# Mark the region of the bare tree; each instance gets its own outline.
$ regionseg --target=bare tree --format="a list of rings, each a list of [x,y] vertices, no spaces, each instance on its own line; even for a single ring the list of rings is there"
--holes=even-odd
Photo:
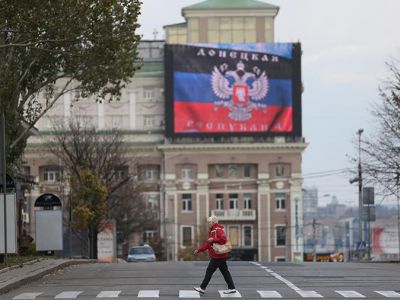
[[[141,188],[137,181],[136,170],[136,160],[128,155],[128,149],[121,133],[116,130],[105,132],[98,132],[94,127],[88,126],[75,118],[66,126],[57,123],[54,127],[54,132],[49,141],[48,146],[51,152],[60,159],[72,182],[71,188],[85,188],[82,173],[96,176],[100,185],[104,185],[106,192],[106,206],[98,218],[93,218],[88,227],[90,238],[90,256],[95,259],[96,253],[97,227],[102,220],[109,218],[115,218],[117,222],[117,229],[122,233],[123,241],[127,239],[130,233],[143,229],[146,225],[155,221],[152,212],[147,209],[146,204],[141,196]],[[77,203],[80,207],[84,206],[82,201],[91,201],[83,198],[80,191]],[[89,206],[88,211],[97,209],[95,205]],[[84,209],[79,212],[84,216]],[[88,224],[86,221],[80,224]]]
[[[361,144],[362,162],[363,173],[366,181],[371,183],[378,187],[383,196],[389,196],[395,194],[399,185],[400,167],[400,77],[399,60],[394,59],[387,64],[389,75],[388,79],[384,81],[380,89],[380,102],[373,107],[373,114],[378,123],[378,127],[376,133],[363,139]]]

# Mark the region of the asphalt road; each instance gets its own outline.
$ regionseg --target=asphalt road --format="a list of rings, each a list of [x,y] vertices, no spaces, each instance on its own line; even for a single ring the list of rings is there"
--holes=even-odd
[[[193,298],[214,299],[220,299],[223,295],[219,293],[227,288],[221,274],[217,271],[211,281],[205,295],[201,296],[196,292],[192,290],[193,286],[198,286],[203,278],[207,262],[158,262],[154,263],[89,264],[70,267],[31,283],[11,292],[0,296],[1,300],[16,299],[116,299],[121,300],[145,298],[150,299],[189,299]],[[229,297],[240,297],[244,299],[293,299],[314,298],[337,299],[355,299],[359,298],[372,299],[400,298],[400,264],[356,263],[307,263],[303,264],[279,263],[228,262],[229,267],[239,293]]]

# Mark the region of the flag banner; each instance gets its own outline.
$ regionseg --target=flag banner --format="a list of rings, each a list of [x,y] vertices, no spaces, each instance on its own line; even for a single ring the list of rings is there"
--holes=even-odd
[[[208,44],[202,45],[165,45],[166,117],[167,136],[203,135],[288,135],[301,136],[301,87],[300,64],[300,44]]]

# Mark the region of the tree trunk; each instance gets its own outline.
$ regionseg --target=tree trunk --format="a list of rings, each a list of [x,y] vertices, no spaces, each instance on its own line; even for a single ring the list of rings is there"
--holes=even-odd
[[[98,235],[97,229],[97,225],[90,225],[89,229],[88,227],[89,235],[89,258],[92,259],[97,259],[97,233]]]

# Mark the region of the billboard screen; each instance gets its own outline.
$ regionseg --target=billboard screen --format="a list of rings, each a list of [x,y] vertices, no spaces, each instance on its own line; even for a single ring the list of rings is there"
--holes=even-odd
[[[186,136],[256,136],[265,135],[269,136],[282,135],[301,136],[301,70],[300,61],[301,51],[300,44],[284,43],[273,43],[269,44],[207,44],[185,45],[165,45],[165,73],[166,111],[166,126],[167,136],[173,137]]]

